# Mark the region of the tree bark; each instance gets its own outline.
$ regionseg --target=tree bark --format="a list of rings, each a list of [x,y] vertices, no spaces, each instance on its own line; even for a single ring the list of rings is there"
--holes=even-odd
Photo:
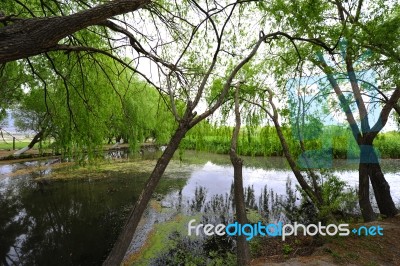
[[[241,125],[241,122],[239,106],[239,84],[238,84],[235,91],[235,111],[236,123],[232,137],[231,141],[230,158],[232,164],[234,169],[234,197],[236,214],[238,223],[242,225],[246,224],[247,222],[246,208],[245,204],[243,186],[243,161],[237,154],[238,137]],[[248,244],[245,235],[239,235],[237,242],[237,261],[238,265],[250,265],[250,253]]]
[[[142,216],[153,193],[174,153],[177,149],[180,142],[190,128],[185,122],[181,122],[177,130],[176,130],[167,147],[158,161],[138,199],[130,214],[128,219],[113,248],[109,255],[102,265],[106,266],[113,266],[121,264],[132,240],[137,227]]]
[[[319,55],[320,65],[321,70],[325,73],[341,104],[354,137],[360,148],[360,161],[359,170],[363,170],[359,174],[359,201],[363,217],[367,220],[375,219],[369,199],[369,187],[368,176],[371,181],[380,212],[384,215],[391,217],[398,213],[390,193],[390,188],[382,173],[378,159],[372,144],[374,139],[387,123],[389,115],[392,109],[396,107],[400,97],[400,89],[398,83],[390,98],[384,96],[385,100],[385,104],[380,112],[378,120],[371,129],[368,122],[369,115],[363,104],[360,90],[357,79],[354,75],[353,62],[349,59],[346,60],[348,73],[354,95],[354,99],[358,105],[361,122],[361,131],[359,129],[348,101],[341,90],[338,83],[333,74],[332,70],[328,65],[322,55]]]
[[[43,138],[44,132],[44,130],[41,130],[40,132],[36,134],[32,140],[28,145],[28,146],[21,149],[15,152],[14,155],[20,155],[29,150],[33,148],[35,144],[39,142]]]
[[[311,186],[307,182],[298,167],[295,161],[290,152],[290,150],[285,137],[283,133],[282,128],[279,122],[279,116],[278,111],[273,101],[273,93],[271,89],[267,88],[268,93],[269,93],[268,97],[268,101],[272,109],[272,113],[268,111],[265,107],[258,104],[257,105],[266,112],[267,115],[271,118],[273,122],[280,142],[283,150],[284,155],[288,162],[290,167],[301,187],[305,192],[310,199],[318,206],[323,206],[324,202],[319,188],[318,190],[313,190]]]
[[[377,202],[380,213],[388,217],[394,217],[398,212],[390,193],[390,187],[384,176],[379,163],[374,164],[370,164],[369,169],[370,177],[374,192]]]
[[[231,160],[234,170],[234,197],[236,214],[238,223],[243,225],[248,223],[246,212],[246,207],[244,202],[243,179],[242,171],[243,163],[242,159],[238,157],[235,152],[231,152]],[[239,235],[237,242],[237,261],[238,265],[250,265],[250,253],[248,243],[245,235]]]
[[[362,166],[368,169],[367,172],[371,181],[371,182],[380,213],[388,217],[392,217],[396,215],[398,211],[391,196],[390,187],[383,174],[378,157],[374,149],[372,142],[373,140],[368,141],[366,146],[361,145],[360,148],[361,155],[360,158],[360,165],[363,164],[366,166]]]
[[[0,28],[0,64],[3,63],[20,59],[50,51],[55,50],[57,45],[60,40],[80,30],[100,23],[111,17],[118,15],[123,14],[137,10],[147,4],[151,3],[151,0],[115,0],[71,15],[65,16],[38,18],[34,18],[17,20],[12,24]]]
[[[374,221],[376,218],[376,216],[371,205],[371,204],[369,196],[369,184],[368,165],[360,162],[359,167],[359,190],[358,195],[359,199],[359,203],[362,215],[365,222]]]

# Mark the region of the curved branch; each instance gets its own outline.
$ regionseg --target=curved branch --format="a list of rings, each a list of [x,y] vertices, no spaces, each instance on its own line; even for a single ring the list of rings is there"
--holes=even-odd
[[[36,18],[24,19],[7,26],[0,28],[0,64],[7,62],[12,61],[47,52],[56,46],[60,40],[78,31],[101,22],[111,17],[137,10],[152,1],[150,0],[116,0],[67,16]]]
[[[132,33],[120,26],[116,24],[109,20],[108,20],[98,23],[98,25],[107,27],[112,30],[123,34],[127,36],[129,39],[131,45],[140,55],[140,53],[144,55],[148,58],[158,63],[159,63],[168,68],[172,71],[176,71],[177,67],[174,65],[165,61],[158,57],[145,50],[142,46],[137,40]]]

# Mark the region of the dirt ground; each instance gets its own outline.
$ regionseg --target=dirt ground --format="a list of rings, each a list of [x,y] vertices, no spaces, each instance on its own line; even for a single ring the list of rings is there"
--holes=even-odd
[[[10,156],[14,154],[17,151],[9,150],[0,150],[0,158],[5,158]],[[38,154],[38,150],[34,149],[27,151],[26,154]]]
[[[33,158],[37,158],[41,157],[39,154],[38,150],[34,149],[27,151],[22,155],[20,156],[14,156],[14,153],[17,151],[9,150],[0,150],[0,164],[5,164],[18,162],[27,161],[31,160]],[[51,154],[47,154],[46,157],[47,158],[51,157]]]
[[[47,158],[53,156],[51,150],[43,150],[43,155],[39,155],[39,150],[34,147],[33,149],[27,151],[23,154],[19,156],[13,156],[16,151],[12,150],[6,150],[0,149],[0,163],[6,163],[32,159],[32,158],[45,157]],[[130,146],[127,144],[121,144],[115,149],[127,148]],[[104,145],[103,149],[106,150],[104,151],[109,150],[113,148],[113,145]]]
[[[354,224],[354,227],[378,225],[383,228],[383,236],[359,236],[351,235],[344,237],[326,237],[316,240],[310,237],[299,237],[293,238],[284,243],[279,239],[266,239],[263,246],[264,250],[264,255],[252,261],[251,265],[255,266],[268,265],[360,265],[364,265],[368,266],[379,265],[391,265],[396,266],[400,265],[400,214],[396,217],[374,222],[362,224]]]

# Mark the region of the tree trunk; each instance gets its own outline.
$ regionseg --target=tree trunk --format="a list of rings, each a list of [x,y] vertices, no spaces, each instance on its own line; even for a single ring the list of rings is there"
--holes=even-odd
[[[289,164],[290,167],[301,187],[313,202],[319,206],[323,205],[324,204],[322,196],[319,192],[321,190],[313,190],[311,186],[308,184],[303,176],[290,152],[290,150],[286,140],[283,133],[277,117],[277,112],[274,116],[270,116],[272,119],[279,139],[284,153],[284,155]]]
[[[242,172],[243,162],[241,158],[237,157],[236,152],[233,156],[231,152],[231,160],[234,170],[234,197],[236,214],[238,223],[242,225],[246,224],[248,222],[246,212],[246,207],[244,201],[243,181],[243,177]],[[237,242],[237,261],[238,265],[250,265],[250,253],[248,243],[245,235],[239,235]]]
[[[134,11],[139,9],[152,1],[149,0],[114,0],[80,12],[66,16],[49,17],[41,18],[34,18],[18,20],[11,24],[4,27],[0,27],[0,64],[6,62],[24,58],[53,50],[57,50],[57,45],[60,40],[78,31],[100,23],[114,16]]]
[[[369,183],[365,176],[367,176],[371,182],[380,213],[388,217],[394,217],[398,212],[391,196],[389,183],[387,182],[381,169],[378,157],[374,149],[373,140],[367,136],[360,140],[360,169],[363,173],[360,172],[359,193],[360,193],[359,197],[361,210],[365,220],[369,220],[374,217],[371,214],[372,207],[366,205],[369,203]],[[368,192],[368,196],[364,194]]]
[[[33,148],[35,144],[39,142],[43,138],[44,132],[44,130],[42,130],[38,133],[37,133],[27,147],[25,147],[15,152],[14,155],[20,155],[29,150]]]
[[[320,192],[320,189],[314,190],[307,182],[298,167],[293,157],[290,152],[289,146],[283,133],[282,128],[279,122],[279,116],[278,111],[273,101],[273,96],[274,94],[271,89],[267,88],[266,89],[268,92],[268,101],[272,109],[272,113],[266,108],[262,105],[255,102],[251,102],[262,109],[273,122],[280,142],[281,144],[284,155],[288,162],[290,167],[296,178],[301,187],[313,203],[319,207],[324,205],[324,201]]]
[[[369,172],[371,181],[374,191],[375,196],[378,206],[380,213],[388,217],[394,217],[398,212],[396,207],[391,196],[389,183],[385,179],[379,163],[374,164],[370,164],[369,168]]]
[[[174,153],[177,149],[180,142],[190,128],[185,123],[181,123],[177,130],[176,130],[167,147],[157,163],[138,199],[130,214],[128,219],[107,259],[104,261],[103,265],[112,266],[120,265],[124,258],[126,252],[132,240],[137,227],[140,220],[154,191]]]
[[[396,215],[398,211],[391,196],[390,187],[388,183],[384,177],[377,155],[374,149],[372,143],[369,150],[369,155],[370,161],[368,166],[369,168],[368,172],[374,191],[375,196],[378,206],[380,213],[388,217],[392,217]]]
[[[371,203],[369,197],[369,185],[368,164],[362,163],[360,161],[359,168],[359,191],[358,195],[359,199],[359,203],[362,215],[365,222],[374,221],[376,218],[376,216],[371,205]]]
[[[243,174],[242,170],[243,166],[243,161],[237,154],[238,135],[240,130],[241,122],[239,107],[239,85],[237,85],[235,93],[235,108],[236,124],[234,130],[231,141],[230,158],[232,164],[234,169],[234,197],[236,216],[238,223],[242,225],[246,224],[247,222],[246,208],[244,200],[243,181]],[[250,265],[250,253],[248,244],[245,235],[242,234],[237,237],[237,264],[240,266]]]

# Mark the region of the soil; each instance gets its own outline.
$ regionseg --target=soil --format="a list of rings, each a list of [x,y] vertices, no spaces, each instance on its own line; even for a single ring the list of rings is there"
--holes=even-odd
[[[400,265],[400,214],[396,217],[369,223],[355,224],[351,224],[349,228],[358,227],[362,225],[369,226],[378,225],[383,228],[383,236],[356,236],[352,234],[348,236],[320,237],[293,237],[284,242],[279,238],[266,238],[263,241],[260,256],[252,261],[251,265],[255,266],[268,265],[361,265],[366,265],[370,266],[377,265],[391,265],[396,266]]]
[[[33,150],[29,150],[24,153],[23,156],[17,157],[19,156],[14,156],[14,153],[17,151],[11,150],[0,150],[0,160],[12,160],[17,159],[23,157],[29,157],[38,156],[39,154],[38,150],[36,149],[31,149]]]
[[[18,156],[13,154],[17,151],[11,150],[0,150],[0,163],[3,161],[7,161],[8,164],[11,160],[11,162],[15,162],[27,160],[34,158],[43,158],[56,157],[60,155],[56,155],[50,150],[43,150],[42,153],[39,153],[39,149],[34,148],[30,150],[29,150]],[[127,144],[121,144],[117,146],[119,147],[113,148],[113,145],[104,145],[104,148],[103,146],[104,151],[111,150],[115,150],[128,148],[130,146]]]

